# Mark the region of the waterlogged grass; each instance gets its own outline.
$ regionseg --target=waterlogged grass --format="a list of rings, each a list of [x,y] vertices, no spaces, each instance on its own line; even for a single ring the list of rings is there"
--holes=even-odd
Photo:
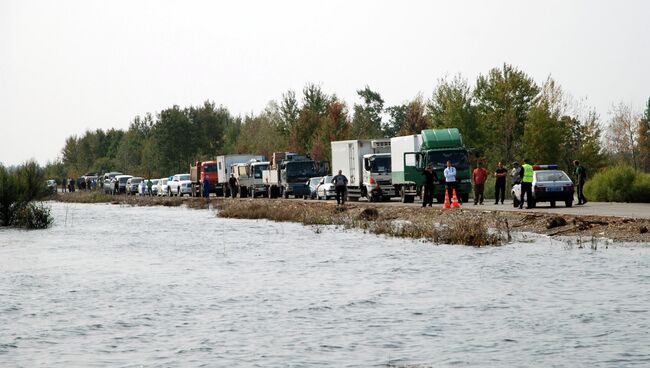
[[[412,213],[402,213],[406,219],[399,219],[394,217],[395,209],[383,208],[364,208],[360,206],[348,207],[324,206],[317,206],[304,202],[270,201],[221,201],[217,203],[218,215],[225,218],[252,219],[265,219],[281,222],[297,222],[306,225],[335,225],[347,228],[357,228],[374,234],[417,239],[424,239],[435,243],[458,244],[477,246],[500,245],[509,240],[510,236],[507,223],[497,218],[492,231],[486,220],[471,213],[462,213],[456,212],[452,215],[441,215],[436,212],[424,210]]]

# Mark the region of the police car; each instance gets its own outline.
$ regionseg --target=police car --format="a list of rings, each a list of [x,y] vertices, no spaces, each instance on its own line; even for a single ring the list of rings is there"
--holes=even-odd
[[[533,199],[532,203],[533,208],[537,202],[550,202],[550,207],[555,207],[557,201],[564,201],[566,207],[572,207],[574,192],[574,184],[568,175],[563,171],[558,169],[558,165],[534,165],[532,189]],[[521,184],[515,184],[512,188],[513,204],[515,207],[519,207],[519,202],[521,191]]]

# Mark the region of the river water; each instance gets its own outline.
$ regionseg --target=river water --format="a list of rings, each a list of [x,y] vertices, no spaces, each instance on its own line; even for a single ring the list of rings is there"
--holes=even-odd
[[[488,248],[442,245],[383,237],[325,227],[307,227],[297,224],[216,218],[213,211],[176,208],[51,203],[55,221],[51,229],[40,231],[0,230],[0,367],[311,367],[473,366],[482,367],[617,367],[650,366],[650,245],[600,243],[596,250],[529,234],[512,245]]]

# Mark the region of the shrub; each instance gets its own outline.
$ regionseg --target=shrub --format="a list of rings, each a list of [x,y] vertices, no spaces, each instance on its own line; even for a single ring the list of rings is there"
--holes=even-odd
[[[29,162],[13,171],[7,170],[4,166],[0,165],[0,226],[16,226],[31,229],[37,229],[49,227],[52,221],[49,209],[41,205],[38,206],[31,204],[31,201],[41,198],[47,194],[44,177],[42,169],[34,162]]]
[[[594,175],[592,179],[586,182],[585,187],[585,196],[590,200],[610,202],[650,202],[650,174],[639,172],[628,166],[616,166],[601,171]]]
[[[42,205],[43,204],[38,205],[33,203],[29,203],[17,209],[12,225],[17,227],[29,229],[44,229],[50,226],[53,220],[52,219],[49,208]]]

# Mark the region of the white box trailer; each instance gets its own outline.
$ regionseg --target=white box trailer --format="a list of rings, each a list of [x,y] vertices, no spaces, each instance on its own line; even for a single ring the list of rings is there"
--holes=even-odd
[[[233,174],[232,169],[233,165],[247,162],[250,160],[265,161],[266,159],[264,155],[242,154],[235,154],[231,155],[221,155],[216,157],[217,165],[217,195],[223,195],[230,196],[230,190],[228,186],[228,182],[231,174]]]
[[[367,139],[365,140],[348,140],[331,142],[332,156],[332,172],[335,176],[340,169],[348,179],[348,198],[353,201],[366,196],[369,200],[388,199],[394,195],[390,175],[390,139]]]
[[[405,153],[412,152],[419,152],[422,145],[422,139],[420,134],[414,135],[401,136],[391,138],[391,155],[392,177],[392,182],[395,188],[397,194],[401,196],[403,202],[407,202],[418,194],[415,183],[405,181]],[[406,160],[415,160],[415,155],[407,155]],[[415,162],[407,162],[406,164],[410,166],[415,166]]]

